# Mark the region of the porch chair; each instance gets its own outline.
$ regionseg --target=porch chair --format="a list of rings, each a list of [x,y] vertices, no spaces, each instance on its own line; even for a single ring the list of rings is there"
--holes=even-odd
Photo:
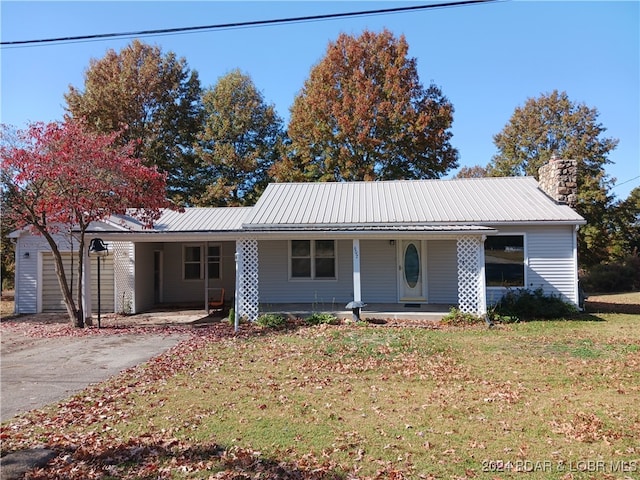
[[[225,292],[224,288],[213,288],[209,290],[209,301],[208,305],[210,314],[214,312],[223,312],[225,304]]]

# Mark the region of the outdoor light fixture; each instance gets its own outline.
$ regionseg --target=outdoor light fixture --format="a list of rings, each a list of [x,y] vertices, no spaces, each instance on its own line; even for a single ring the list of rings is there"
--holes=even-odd
[[[89,253],[98,256],[108,256],[108,248],[102,239],[98,238],[94,238],[90,241],[89,248]]]
[[[101,258],[105,257],[109,254],[107,245],[99,238],[94,238],[90,241],[89,248],[89,254],[94,254],[97,258],[98,265],[97,272],[98,306],[97,316],[98,328],[101,328],[101,262]]]
[[[30,257],[30,253],[29,252],[25,252],[23,255],[24,258],[28,258]]]

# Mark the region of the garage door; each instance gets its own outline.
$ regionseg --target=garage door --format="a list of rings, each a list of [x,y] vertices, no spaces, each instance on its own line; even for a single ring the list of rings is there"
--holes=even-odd
[[[55,270],[54,262],[52,253],[44,253],[42,262],[42,312],[57,312],[66,310]],[[112,257],[101,258],[101,312],[114,312],[114,286],[113,263]],[[68,282],[73,284],[73,298],[77,300],[77,254],[73,259],[73,273],[72,269],[72,259],[71,254],[63,253],[62,258]],[[98,300],[97,287],[97,258],[90,258],[91,266],[91,280],[92,310],[97,311]]]

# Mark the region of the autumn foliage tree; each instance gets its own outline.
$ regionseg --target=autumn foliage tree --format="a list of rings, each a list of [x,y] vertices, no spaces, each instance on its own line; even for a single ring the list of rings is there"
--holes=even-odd
[[[523,107],[517,107],[504,129],[493,138],[498,151],[488,166],[488,175],[495,176],[530,175],[537,178],[539,168],[554,156],[578,160],[578,189],[576,209],[588,222],[579,230],[579,256],[582,264],[588,266],[608,259],[610,254],[612,221],[610,208],[614,198],[610,195],[611,181],[603,167],[611,162],[607,155],[619,144],[617,139],[603,137],[606,129],[598,120],[599,113],[596,109],[572,101],[565,92],[554,91],[536,98],[529,98]]]
[[[185,59],[176,57],[172,52],[164,54],[160,48],[135,40],[119,52],[110,49],[102,59],[92,59],[85,73],[83,90],[71,85],[65,96],[68,111],[73,117],[86,119],[88,126],[97,132],[104,133],[121,132],[117,139],[122,144],[135,140],[134,155],[149,166],[154,165],[167,174],[168,194],[174,201],[189,204],[193,198],[198,198],[202,191],[202,171],[193,147],[202,121],[201,88],[197,72],[190,70]]]
[[[203,130],[198,136],[198,145],[197,152],[208,172],[205,191],[194,204],[204,206],[233,206],[254,204],[268,182],[268,171],[277,157],[283,140],[282,120],[277,114],[273,105],[267,104],[250,77],[235,69],[219,79],[215,86],[203,93],[203,104],[205,117]]]
[[[457,166],[458,152],[450,145],[453,107],[435,84],[425,88],[419,82],[415,58],[407,57],[409,48],[404,36],[397,38],[387,29],[379,33],[364,31],[358,38],[342,33],[336,41],[329,44],[325,57],[313,68],[300,93],[294,100],[288,130],[291,142],[290,155],[274,166],[272,173],[279,180],[336,181],[436,178]]]
[[[483,178],[489,176],[487,168],[479,165],[475,165],[473,166],[468,166],[462,167],[456,175],[455,178]]]
[[[68,117],[64,122],[30,124],[28,129],[15,132],[4,126],[0,140],[2,204],[3,219],[12,222],[18,228],[27,228],[45,238],[52,251],[57,276],[69,318],[72,324],[79,327],[84,325],[82,294],[83,263],[85,250],[85,234],[91,222],[107,219],[111,215],[129,213],[149,227],[157,219],[162,208],[168,206],[166,199],[166,177],[154,167],[145,166],[134,156],[135,144],[131,142],[122,145],[118,140],[118,133],[101,134],[88,130],[83,122]],[[77,301],[73,298],[56,238],[60,233],[72,233],[78,242],[77,263]]]

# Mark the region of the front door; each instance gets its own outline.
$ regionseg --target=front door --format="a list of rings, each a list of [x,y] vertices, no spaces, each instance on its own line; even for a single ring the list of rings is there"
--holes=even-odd
[[[399,289],[400,301],[426,302],[426,293],[425,284],[426,276],[424,256],[425,247],[422,241],[416,240],[402,240],[399,244],[400,251],[398,253],[398,273]]]

